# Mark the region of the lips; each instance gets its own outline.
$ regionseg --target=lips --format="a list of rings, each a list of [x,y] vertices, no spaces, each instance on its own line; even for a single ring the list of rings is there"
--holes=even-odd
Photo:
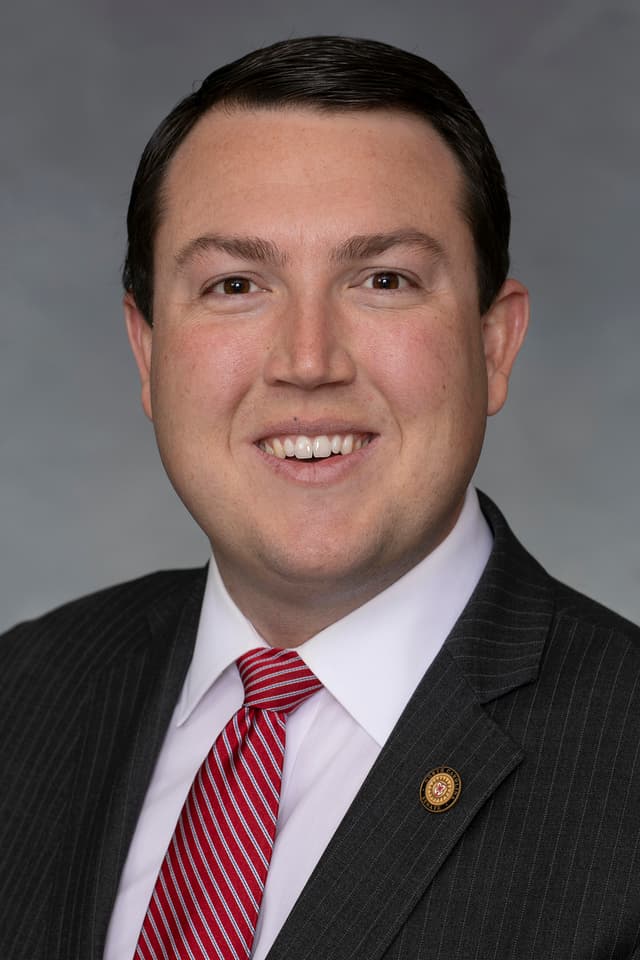
[[[350,432],[341,433],[333,432],[314,434],[291,433],[271,434],[259,440],[257,444],[262,451],[281,460],[290,459],[302,460],[327,459],[333,456],[347,456],[367,446],[373,437],[370,433]]]

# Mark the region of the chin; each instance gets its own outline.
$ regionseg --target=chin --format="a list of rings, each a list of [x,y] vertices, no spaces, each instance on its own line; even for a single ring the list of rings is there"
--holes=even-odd
[[[292,582],[325,583],[354,579],[369,567],[365,557],[354,556],[353,551],[341,549],[337,552],[335,543],[325,548],[319,547],[298,552],[283,551],[267,553],[264,558],[265,564],[275,573]]]

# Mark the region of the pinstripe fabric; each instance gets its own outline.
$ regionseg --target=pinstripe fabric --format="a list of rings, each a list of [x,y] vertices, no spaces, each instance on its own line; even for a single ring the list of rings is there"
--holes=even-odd
[[[148,577],[82,599],[13,629],[0,640],[0,714],[3,734],[0,745],[0,957],[15,960],[84,960],[101,957],[112,902],[146,787],[190,659],[206,575],[204,571],[177,571]]]
[[[640,952],[640,632],[632,625],[551,579],[512,538],[499,512],[484,498],[480,501],[496,535],[494,551],[478,588],[432,667],[427,672],[271,950],[268,960],[419,960],[531,960],[629,960]],[[425,772],[441,764],[451,765],[462,775],[462,796],[445,814],[431,815],[419,804],[418,789]]]
[[[136,952],[137,960],[207,960],[211,957],[221,960],[246,960],[250,955],[276,830],[285,745],[286,717],[322,686],[295,651],[259,648],[240,657],[237,664],[245,689],[244,704],[220,734],[196,776],[176,826],[145,917]]]
[[[640,960],[640,634],[637,628],[551,579],[518,544],[495,507],[483,497],[482,505],[496,536],[493,554],[475,593],[435,662],[422,680],[272,948],[269,960],[452,960]],[[203,585],[201,572],[159,574],[76,602],[5,635],[0,642],[0,712],[4,727],[0,745],[0,957],[15,960],[99,960],[118,879],[155,758],[189,663]],[[446,762],[458,770],[463,781],[460,801],[445,814],[431,815],[419,803],[419,785],[427,770]]]

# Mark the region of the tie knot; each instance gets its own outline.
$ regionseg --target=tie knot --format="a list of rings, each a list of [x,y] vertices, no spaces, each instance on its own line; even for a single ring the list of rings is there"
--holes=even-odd
[[[290,713],[310,696],[323,686],[294,650],[267,648],[261,648],[250,651],[239,658],[237,663],[245,691],[244,706]]]

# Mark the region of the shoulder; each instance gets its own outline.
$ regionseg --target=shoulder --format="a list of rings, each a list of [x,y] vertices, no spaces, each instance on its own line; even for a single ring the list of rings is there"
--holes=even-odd
[[[550,578],[554,590],[556,617],[590,630],[594,629],[617,634],[628,638],[630,642],[640,644],[640,627],[593,599],[583,594],[561,582]]]
[[[88,619],[93,622],[134,616],[161,600],[165,600],[173,594],[185,592],[203,573],[202,568],[188,568],[154,572],[135,579],[101,589],[73,600],[57,607],[36,618],[18,624],[0,637],[1,644],[16,635],[36,636],[43,633],[73,630],[81,627]]]
[[[556,579],[544,569],[538,561],[517,540],[499,509],[487,496],[478,491],[481,506],[494,536],[494,548],[484,576],[493,585],[515,594],[518,602],[514,605],[513,613],[526,613],[537,601],[545,612],[551,614],[554,621],[561,621],[587,631],[594,630],[609,632],[628,637],[632,643],[640,643],[640,627],[597,601]]]
[[[597,789],[601,783],[617,782],[638,807],[640,797],[637,753],[640,740],[640,629],[621,616],[549,575],[516,539],[496,507],[484,498],[481,504],[494,533],[494,547],[476,592],[448,644],[450,653],[481,704],[485,705],[494,721],[523,749],[525,759],[519,768],[520,802],[529,807],[532,795],[546,803],[554,790],[564,791],[563,804],[580,820],[586,797],[602,818],[627,816],[616,801],[607,803]]]
[[[630,681],[635,693],[640,695],[640,684],[635,688],[635,679],[640,676],[640,628],[618,614],[552,577],[515,537],[501,513],[487,497],[480,495],[481,506],[494,535],[494,547],[480,582],[462,617],[450,648],[455,656],[470,668],[472,685],[483,700],[537,679],[539,684],[549,683],[552,691],[561,676],[570,685],[591,689],[595,683],[602,692],[621,682],[624,687]]]
[[[552,579],[554,602],[554,612],[541,668],[541,677],[546,676],[551,686],[562,692],[565,703],[573,702],[583,711],[588,702],[593,710],[600,704],[601,714],[598,721],[603,725],[619,714],[624,713],[626,726],[631,725],[640,735],[640,628],[608,608],[562,583]]]
[[[71,663],[86,662],[87,666],[101,654],[108,654],[108,647],[117,645],[125,634],[133,642],[136,637],[147,632],[148,617],[156,612],[160,616],[179,607],[204,578],[204,569],[184,569],[157,572],[91,593],[60,606],[39,617],[16,625],[0,637],[0,691],[12,686],[24,674],[36,677],[67,670]]]

